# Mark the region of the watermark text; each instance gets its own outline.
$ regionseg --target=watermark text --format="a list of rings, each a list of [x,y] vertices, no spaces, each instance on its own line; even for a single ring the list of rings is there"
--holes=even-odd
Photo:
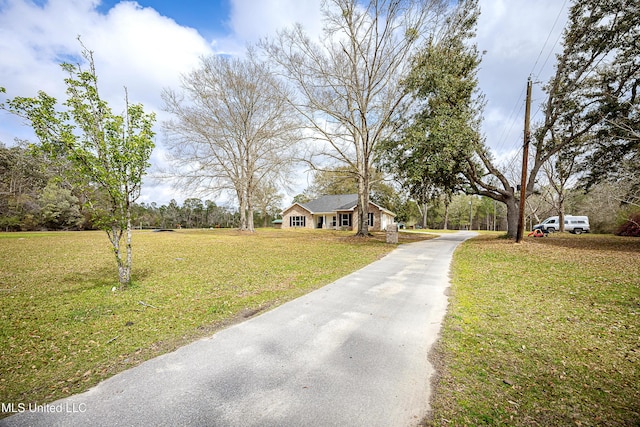
[[[28,412],[41,413],[84,413],[87,409],[86,403],[73,403],[67,402],[52,404],[45,404],[27,403],[21,402],[17,403],[13,402],[0,402],[0,411],[3,413],[12,413],[12,414]]]

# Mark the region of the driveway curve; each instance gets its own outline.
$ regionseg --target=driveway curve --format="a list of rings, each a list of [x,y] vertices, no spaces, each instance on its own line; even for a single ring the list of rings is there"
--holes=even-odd
[[[258,316],[114,376],[86,392],[31,410],[27,402],[25,411],[0,421],[0,426],[393,426],[414,426],[427,414],[432,368],[426,356],[437,338],[447,306],[445,291],[449,284],[448,274],[452,254],[457,245],[474,234],[468,231],[443,235],[436,239],[403,245],[381,259],[324,287]]]

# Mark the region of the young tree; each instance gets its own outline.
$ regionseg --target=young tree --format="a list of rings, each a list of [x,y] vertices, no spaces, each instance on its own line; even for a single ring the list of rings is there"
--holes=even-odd
[[[245,59],[211,56],[203,59],[200,67],[182,78],[182,86],[180,92],[168,89],[162,92],[166,110],[174,115],[175,119],[164,124],[170,139],[170,147],[177,169],[175,174],[187,188],[206,193],[228,190],[234,193],[239,203],[240,229],[253,232],[254,195],[259,184],[286,179],[295,154],[295,146],[299,139],[297,118],[286,99],[290,96],[287,89],[275,76],[268,67],[249,52],[249,57]]]
[[[322,39],[316,42],[310,40],[301,26],[280,32],[275,40],[263,42],[262,46],[272,60],[295,85],[299,95],[297,99],[292,99],[298,112],[306,118],[311,134],[327,147],[318,154],[333,163],[338,162],[347,165],[358,180],[358,236],[368,236],[368,208],[371,174],[376,146],[391,135],[394,125],[394,118],[401,114],[407,94],[402,85],[410,69],[409,59],[424,36],[434,31],[449,2],[441,0],[372,0],[365,2],[354,0],[325,0],[323,4],[324,25]]]
[[[90,67],[84,71],[81,66],[67,63],[61,65],[70,75],[65,80],[67,88],[67,99],[63,104],[66,110],[58,110],[56,99],[41,91],[36,98],[16,97],[8,101],[4,108],[24,118],[33,127],[42,147],[46,152],[65,157],[73,164],[75,170],[83,175],[91,186],[97,186],[107,203],[106,207],[95,212],[96,222],[107,234],[112,245],[117,264],[120,288],[130,285],[132,262],[132,235],[131,212],[133,202],[139,197],[143,177],[149,165],[149,158],[154,147],[152,126],[156,115],[145,113],[141,104],[129,104],[125,88],[125,112],[121,115],[114,114],[99,94],[97,76],[92,52],[83,47],[83,56]]]

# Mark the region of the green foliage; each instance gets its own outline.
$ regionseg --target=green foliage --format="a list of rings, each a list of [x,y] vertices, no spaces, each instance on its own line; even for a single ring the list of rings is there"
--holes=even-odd
[[[39,200],[43,225],[50,229],[77,229],[83,224],[84,218],[80,210],[78,198],[74,196],[70,190],[57,185],[55,181],[51,180],[43,190]]]
[[[473,36],[478,14],[477,1],[466,2],[449,21],[442,37],[430,39],[419,56],[415,57],[413,71],[405,83],[407,90],[422,102],[422,109],[403,127],[400,138],[384,141],[378,154],[378,159],[384,169],[394,174],[415,200],[425,202],[437,195],[441,189],[450,190],[459,188],[461,173],[466,167],[478,137],[476,117],[479,106],[474,99],[477,84],[476,73],[481,60],[475,46],[470,46],[467,41]]]
[[[139,197],[142,179],[149,164],[149,159],[154,146],[152,129],[156,114],[146,114],[140,104],[129,104],[125,89],[125,113],[121,115],[113,114],[105,101],[99,96],[98,83],[92,52],[84,49],[83,55],[89,66],[89,70],[83,70],[80,65],[62,64],[62,68],[69,73],[65,81],[67,88],[67,98],[63,105],[67,109],[59,109],[56,99],[41,91],[34,98],[18,97],[9,100],[4,108],[26,119],[31,125],[40,141],[42,150],[52,157],[63,157],[71,163],[75,172],[86,179],[89,185],[96,187],[106,205],[100,203],[100,208],[94,210],[94,224],[105,230],[112,244],[118,265],[121,285],[125,286],[130,282],[131,266],[131,250],[130,235],[131,204]],[[127,231],[126,254],[120,249],[125,230]]]
[[[38,199],[41,188],[45,186],[48,179],[49,171],[45,171],[44,160],[30,151],[20,146],[8,148],[0,143],[0,227],[6,231],[12,230],[31,229],[36,225],[34,219],[39,216],[39,208]]]
[[[563,40],[563,53],[559,56],[555,75],[544,88],[549,95],[545,108],[545,119],[535,132],[536,158],[544,161],[558,151],[570,154],[577,146],[580,157],[584,184],[587,188],[606,179],[616,180],[640,167],[640,98],[637,94],[640,83],[640,47],[637,42],[640,31],[640,6],[637,2],[587,0],[573,2]]]

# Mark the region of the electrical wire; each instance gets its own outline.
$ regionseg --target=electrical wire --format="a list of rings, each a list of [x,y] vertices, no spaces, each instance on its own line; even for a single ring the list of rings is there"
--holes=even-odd
[[[507,144],[507,139],[511,133],[518,119],[521,115],[524,103],[524,97],[525,89],[523,88],[507,119],[507,123],[511,123],[508,127],[504,127],[496,146],[496,151],[501,151]],[[529,76],[531,77],[541,73],[555,49],[562,35],[562,33],[558,36],[550,49],[544,61],[537,74],[534,73],[552,35],[569,0],[564,0],[562,5],[557,14],[553,24],[539,53],[531,69]],[[539,104],[537,111],[534,113],[533,118],[540,112],[541,108]],[[516,144],[520,145],[520,140]],[[512,166],[513,162],[509,165]]]

